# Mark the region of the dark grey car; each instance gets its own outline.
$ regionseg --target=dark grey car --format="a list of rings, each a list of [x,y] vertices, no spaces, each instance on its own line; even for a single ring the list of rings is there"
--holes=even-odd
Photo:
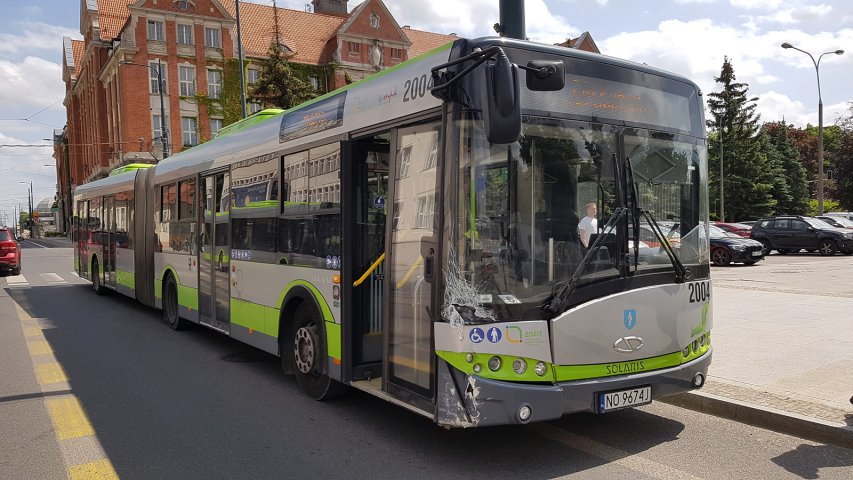
[[[772,250],[776,250],[781,254],[797,252],[803,249],[811,252],[816,251],[825,256],[833,255],[839,252],[849,255],[853,254],[853,231],[837,228],[821,220],[812,217],[798,216],[781,216],[764,218],[754,223],[750,238],[760,241],[764,247],[765,256]]]

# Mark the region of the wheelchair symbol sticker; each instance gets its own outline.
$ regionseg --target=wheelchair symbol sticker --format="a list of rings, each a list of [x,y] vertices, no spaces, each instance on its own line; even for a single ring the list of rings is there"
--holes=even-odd
[[[478,327],[474,327],[469,333],[469,339],[474,343],[480,343],[484,340],[485,336],[484,331]]]

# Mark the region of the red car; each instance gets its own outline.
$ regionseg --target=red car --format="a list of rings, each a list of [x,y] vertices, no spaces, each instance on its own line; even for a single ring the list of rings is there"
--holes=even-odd
[[[731,223],[715,222],[714,225],[727,232],[732,233],[745,238],[750,238],[752,227],[748,225],[740,223]]]
[[[14,237],[13,232],[7,227],[0,227],[0,271],[6,270],[10,271],[14,275],[19,275],[21,271],[21,249],[19,244]]]

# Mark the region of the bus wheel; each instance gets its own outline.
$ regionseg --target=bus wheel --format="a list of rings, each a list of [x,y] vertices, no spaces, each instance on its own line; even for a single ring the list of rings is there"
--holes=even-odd
[[[104,289],[102,285],[99,270],[99,266],[96,257],[92,262],[91,276],[92,280],[93,289],[97,295],[104,295]]]
[[[164,319],[171,328],[175,330],[180,330],[186,327],[187,321],[179,316],[179,311],[177,289],[176,283],[173,276],[169,274],[164,284],[163,291],[163,315]]]
[[[346,391],[346,387],[324,373],[325,349],[325,340],[321,330],[321,320],[315,309],[307,303],[302,303],[297,309],[294,316],[294,327],[292,339],[292,355],[293,371],[302,390],[310,397],[316,400],[325,400],[339,396]]]

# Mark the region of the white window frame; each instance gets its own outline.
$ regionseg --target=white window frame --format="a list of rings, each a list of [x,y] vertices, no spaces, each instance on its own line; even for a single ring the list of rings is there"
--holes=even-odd
[[[208,86],[207,92],[208,92],[207,96],[212,99],[219,99],[221,96],[222,90],[223,74],[222,70],[216,69],[207,69],[207,80]],[[216,82],[212,82],[211,75],[213,74],[218,75],[218,78]]]
[[[375,13],[371,13],[370,18],[370,26],[375,29],[379,29],[380,21],[378,15]]]
[[[179,77],[179,92],[181,96],[189,97],[196,95],[196,71],[194,66],[190,65],[178,65]],[[187,71],[192,72],[189,80],[184,78]]]
[[[198,121],[197,117],[181,117],[182,145],[185,146],[194,146],[199,143],[198,134]],[[186,121],[190,121],[192,128],[188,130]]]
[[[401,149],[401,157],[399,174],[399,178],[403,179],[408,177],[412,158],[413,151],[413,146],[407,146]]]
[[[157,20],[149,19],[147,22],[147,39],[153,41],[165,41],[165,22],[161,20]],[[154,29],[152,33],[152,25]]]
[[[166,62],[151,61],[149,64],[149,78],[150,94],[159,94],[158,76],[156,72],[158,64],[161,66],[160,71],[160,75],[162,78],[163,94],[168,96],[168,79],[167,74],[168,70]]]
[[[213,138],[223,127],[223,119],[221,118],[217,118],[211,117],[210,121],[211,129],[211,138]],[[214,132],[214,125],[215,121],[218,125],[218,127]]]
[[[250,114],[256,113],[262,110],[263,108],[261,103],[257,101],[250,101],[246,103]]]
[[[205,27],[205,46],[208,48],[222,48],[222,40],[221,29],[217,27]],[[215,36],[209,35],[213,32],[216,32]],[[215,42],[213,41],[215,38]]]
[[[152,140],[156,140],[160,141],[162,137],[162,129],[161,131],[162,124],[160,118],[161,116],[158,110],[156,113],[152,113]],[[166,125],[168,131],[168,126],[169,118],[167,114],[166,119]]]
[[[248,85],[252,85],[256,84],[259,80],[260,76],[260,71],[255,68],[248,68],[246,77]]]
[[[194,45],[194,25],[182,24],[178,23],[176,26],[176,38],[177,44],[182,45]],[[187,31],[189,36],[190,37],[186,38]],[[183,29],[184,33],[182,36],[182,30]]]
[[[427,229],[431,230],[433,227],[433,219],[435,211],[435,194],[428,194],[417,197],[416,204],[415,229]]]

